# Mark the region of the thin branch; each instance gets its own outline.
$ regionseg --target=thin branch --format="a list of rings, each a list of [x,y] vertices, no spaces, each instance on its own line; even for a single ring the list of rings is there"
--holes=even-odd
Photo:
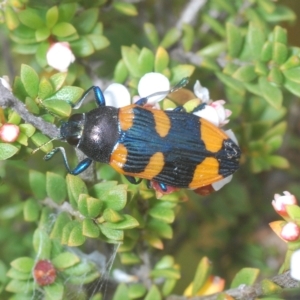
[[[190,0],[183,10],[181,15],[178,21],[177,22],[176,27],[179,29],[181,29],[183,24],[191,24],[194,22],[197,15],[200,9],[206,4],[207,0]]]
[[[28,123],[32,124],[35,128],[39,129],[42,133],[50,137],[50,138],[54,138],[59,136],[59,129],[54,125],[45,121],[41,118],[35,116],[28,111],[25,106],[23,102],[22,102],[18,99],[7,89],[6,89],[0,81],[0,107],[5,108],[11,108],[18,113],[23,120],[27,123]]]
[[[262,283],[260,282],[252,286],[248,286],[244,285],[234,289],[230,289],[223,292],[231,296],[236,300],[253,300],[259,297],[266,295],[263,288]],[[286,272],[286,273],[274,276],[274,277],[268,280],[278,285],[283,289],[291,289],[299,287],[299,282],[295,280],[290,277],[290,272]],[[221,293],[205,296],[188,297],[182,296],[172,295],[167,298],[167,300],[216,300]],[[276,291],[278,294],[280,292]]]

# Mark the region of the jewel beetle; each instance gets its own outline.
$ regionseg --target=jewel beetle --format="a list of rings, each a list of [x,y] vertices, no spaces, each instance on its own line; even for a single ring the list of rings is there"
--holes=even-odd
[[[191,113],[187,113],[182,106],[168,112],[161,110],[145,107],[150,96],[140,99],[134,104],[119,108],[106,106],[104,95],[98,86],[93,86],[85,92],[75,108],[80,106],[89,92],[93,90],[98,107],[86,113],[73,114],[67,122],[63,122],[60,128],[60,139],[64,140],[81,150],[87,157],[79,163],[74,169],[70,169],[64,147],[56,147],[43,158],[48,161],[55,153],[60,151],[63,155],[64,163],[69,173],[78,175],[89,167],[92,161],[96,161],[109,164],[118,172],[124,175],[132,183],[139,183],[142,179],[157,182],[163,191],[169,186],[180,188],[186,188],[195,189],[212,184],[234,173],[239,168],[240,147],[221,130],[206,120]],[[172,92],[186,84],[188,79],[184,78],[181,82],[168,92]]]

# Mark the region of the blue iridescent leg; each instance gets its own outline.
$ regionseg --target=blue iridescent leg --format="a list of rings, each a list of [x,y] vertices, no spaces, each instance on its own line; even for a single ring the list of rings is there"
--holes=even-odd
[[[162,191],[166,192],[167,190],[167,185],[163,183],[159,182],[158,183]]]
[[[95,100],[98,106],[105,106],[105,99],[103,94],[101,90],[98,86],[93,86],[91,87],[85,91],[83,95],[77,104],[72,108],[77,109],[82,105],[83,102],[86,98],[88,94],[89,94],[92,89],[93,91],[95,96]]]
[[[72,170],[70,168],[67,159],[65,151],[66,150],[62,147],[58,147],[56,148],[55,148],[44,156],[44,160],[50,160],[56,153],[60,151],[62,153],[63,159],[65,166],[69,173],[73,175],[77,175],[81,173],[87,169],[91,164],[92,163],[92,159],[88,158],[83,159],[81,162],[79,162],[77,166]]]

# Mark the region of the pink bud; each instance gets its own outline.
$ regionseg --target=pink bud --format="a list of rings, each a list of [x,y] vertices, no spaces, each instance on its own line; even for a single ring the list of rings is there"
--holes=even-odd
[[[42,260],[38,261],[34,268],[33,273],[34,278],[38,285],[43,286],[49,285],[53,283],[55,281],[56,277],[56,271],[51,261],[45,260]]]
[[[280,215],[283,216],[287,216],[286,206],[289,205],[293,205],[297,204],[297,201],[295,196],[291,194],[287,191],[285,191],[283,192],[284,196],[277,194],[274,195],[274,199],[272,202],[273,207],[276,212]]]
[[[11,143],[17,140],[18,136],[19,136],[20,130],[18,126],[14,124],[7,123],[0,127],[0,139],[4,142]]]
[[[294,241],[298,239],[299,239],[300,233],[300,229],[297,224],[296,224],[292,222],[289,222],[283,226],[280,234],[283,239],[289,242]]]

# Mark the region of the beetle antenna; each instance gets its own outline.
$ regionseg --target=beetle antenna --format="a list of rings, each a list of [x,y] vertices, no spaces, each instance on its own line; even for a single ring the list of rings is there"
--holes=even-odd
[[[176,92],[178,90],[182,88],[187,85],[189,81],[189,77],[184,77],[186,78],[181,79],[177,84],[168,90],[166,91],[162,91],[156,92],[147,96],[148,97],[140,98],[143,99],[147,99],[147,100],[152,97],[160,95],[168,95],[170,93]]]
[[[32,151],[31,154],[34,154],[42,148],[42,147],[47,145],[53,141],[56,140],[60,139],[60,137],[57,137],[53,138],[46,142],[41,145]]]

